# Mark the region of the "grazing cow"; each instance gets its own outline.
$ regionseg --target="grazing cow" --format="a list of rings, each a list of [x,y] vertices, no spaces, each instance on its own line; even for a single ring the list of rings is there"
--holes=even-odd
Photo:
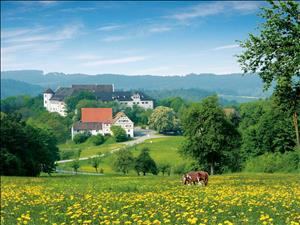
[[[188,173],[183,175],[182,180],[184,185],[188,184],[189,185],[193,183],[195,185],[196,183],[200,185],[203,184],[206,186],[207,186],[208,182],[208,173],[203,171],[192,171]]]

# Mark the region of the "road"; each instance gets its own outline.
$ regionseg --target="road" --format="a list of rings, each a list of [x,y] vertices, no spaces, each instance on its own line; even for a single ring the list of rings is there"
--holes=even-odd
[[[133,140],[122,143],[126,146],[131,146],[142,143],[143,142],[146,140],[156,138],[164,137],[164,136],[157,134],[155,131],[146,129],[136,128],[134,132],[135,132],[135,136]],[[55,162],[58,164],[70,162],[71,162],[75,159],[68,159],[66,160],[62,160]],[[91,155],[93,156],[79,158],[79,160],[86,160],[90,158],[98,157],[100,155]],[[121,148],[117,148],[110,151],[110,153],[113,153],[120,150],[122,147]],[[100,157],[104,157],[105,155],[106,154],[101,154]]]

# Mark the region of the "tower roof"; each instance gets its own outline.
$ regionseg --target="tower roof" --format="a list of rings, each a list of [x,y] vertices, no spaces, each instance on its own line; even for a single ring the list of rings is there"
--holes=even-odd
[[[49,88],[45,90],[44,93],[54,94],[53,90],[50,88]]]

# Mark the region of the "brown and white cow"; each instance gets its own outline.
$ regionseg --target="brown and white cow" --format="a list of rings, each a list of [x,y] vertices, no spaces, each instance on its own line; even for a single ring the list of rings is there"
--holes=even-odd
[[[200,184],[198,185],[204,184],[206,187],[208,183],[208,178],[209,176],[207,172],[203,171],[192,171],[188,173],[183,175],[182,180],[183,184],[185,185],[196,184]]]

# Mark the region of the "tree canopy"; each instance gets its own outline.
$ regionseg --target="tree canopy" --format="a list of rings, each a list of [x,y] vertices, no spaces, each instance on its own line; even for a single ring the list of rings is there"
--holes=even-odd
[[[156,108],[155,108],[153,112],[150,117],[149,123],[150,127],[159,132],[159,133],[178,132],[180,131],[180,126],[179,119],[177,118],[175,113],[173,109],[172,109],[168,107],[160,106]]]
[[[293,121],[295,132],[296,142],[299,147],[300,144],[299,139],[298,116],[300,112],[300,25],[300,8],[298,2],[289,0],[290,1],[269,1],[271,7],[267,8],[263,8],[260,15],[264,20],[257,35],[250,34],[248,40],[240,42],[240,46],[245,50],[238,56],[238,60],[244,73],[258,73],[265,84],[267,90],[273,83],[275,84],[274,95],[277,101],[282,108],[293,116]]]
[[[1,114],[1,175],[28,176],[36,176],[43,172],[51,173],[55,167],[54,162],[59,159],[58,149],[56,146],[57,142],[53,134],[48,130],[33,127],[22,121],[20,116],[16,114]]]
[[[159,174],[158,173],[158,169],[157,166],[155,162],[151,157],[149,153],[150,149],[146,147],[142,149],[141,152],[135,161],[135,165],[134,167],[138,174],[139,176],[141,171],[144,176],[149,172],[155,175]]]
[[[114,139],[115,137],[116,142],[123,142],[129,139],[128,138],[126,131],[123,128],[119,126],[113,125],[112,127],[111,125],[111,130],[113,133]]]
[[[220,173],[222,169],[230,163],[234,162],[232,167],[237,167],[239,163],[237,162],[239,142],[240,136],[237,130],[225,115],[224,111],[219,104],[217,96],[212,96],[204,99],[199,103],[196,103],[190,106],[185,112],[182,123],[183,123],[184,135],[186,139],[182,147],[182,152],[194,158],[200,164],[210,168],[210,173],[213,174],[216,168]]]

